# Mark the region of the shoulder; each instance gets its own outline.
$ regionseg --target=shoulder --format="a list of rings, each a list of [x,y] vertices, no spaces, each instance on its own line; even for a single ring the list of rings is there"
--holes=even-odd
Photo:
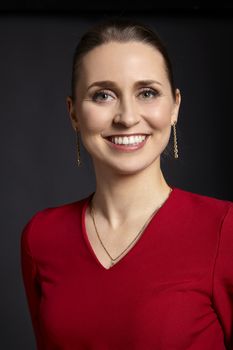
[[[29,218],[27,224],[26,222],[26,226],[30,225],[30,227],[48,222],[51,220],[62,218],[67,217],[65,216],[72,214],[75,210],[75,212],[79,212],[81,209],[83,204],[88,197],[86,197],[79,200],[59,205],[50,206],[43,209],[37,211]]]
[[[225,219],[224,218],[227,214],[232,216],[233,201],[223,199],[194,192],[180,188],[176,188],[176,193],[179,204],[181,210],[185,210],[192,214],[201,218],[205,221],[218,219],[217,220]]]
[[[24,225],[21,234],[21,242],[22,248],[27,248],[27,250],[32,252],[35,251],[42,241],[44,243],[47,241],[55,238],[58,233],[62,230],[68,230],[70,225],[72,225],[74,220],[77,220],[77,225],[80,220],[82,209],[84,205],[87,201],[90,195],[75,201],[59,205],[56,205],[44,208],[44,209],[36,211],[28,220]]]
[[[180,201],[184,202],[184,204],[205,210],[216,211],[227,210],[231,207],[232,207],[233,203],[232,201],[223,199],[194,192],[177,187],[175,187],[178,196],[180,200]]]

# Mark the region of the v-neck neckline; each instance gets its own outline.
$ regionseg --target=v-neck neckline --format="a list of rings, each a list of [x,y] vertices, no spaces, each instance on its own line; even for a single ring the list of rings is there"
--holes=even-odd
[[[107,268],[101,263],[97,257],[88,237],[85,220],[86,216],[86,211],[89,204],[95,192],[92,192],[86,199],[83,204],[81,213],[81,217],[82,235],[87,245],[87,247],[89,251],[94,258],[101,269],[105,271],[109,271],[113,270],[126,261],[138,247],[140,243],[141,242],[146,239],[147,234],[151,225],[153,224],[155,220],[158,220],[162,213],[173,199],[175,193],[177,189],[175,186],[174,186],[169,185],[172,190],[159,209],[154,214],[145,228],[142,234],[128,251],[125,255],[114,264],[108,268]]]

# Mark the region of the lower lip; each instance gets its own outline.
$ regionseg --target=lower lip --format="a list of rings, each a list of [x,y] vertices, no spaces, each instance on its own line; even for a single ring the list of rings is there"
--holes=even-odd
[[[116,144],[112,142],[107,139],[105,139],[110,146],[114,149],[119,150],[125,152],[131,152],[139,149],[143,147],[146,143],[149,136],[146,136],[145,140],[138,144],[137,145],[127,146],[120,144]]]

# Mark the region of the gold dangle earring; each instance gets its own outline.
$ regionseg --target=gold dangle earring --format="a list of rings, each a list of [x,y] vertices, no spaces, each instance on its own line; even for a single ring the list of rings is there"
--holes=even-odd
[[[175,120],[172,126],[173,126],[173,130],[174,146],[174,158],[176,158],[177,160],[178,156],[178,149],[177,140],[176,127],[176,123],[177,123]]]
[[[76,133],[77,149],[77,162],[79,168],[82,164],[80,152],[80,148],[79,133],[77,129],[76,128]]]

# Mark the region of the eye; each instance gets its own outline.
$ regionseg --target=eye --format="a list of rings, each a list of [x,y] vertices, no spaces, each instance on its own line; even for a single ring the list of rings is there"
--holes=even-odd
[[[140,97],[141,95],[143,99],[150,99],[154,98],[159,95],[159,92],[153,89],[149,88],[144,88],[146,89],[141,90],[140,94],[139,92]]]
[[[115,98],[110,94],[109,93],[109,92],[102,90],[103,91],[99,91],[94,94],[92,98],[94,100],[92,101],[99,102],[109,101],[109,96],[111,101],[111,98]]]

